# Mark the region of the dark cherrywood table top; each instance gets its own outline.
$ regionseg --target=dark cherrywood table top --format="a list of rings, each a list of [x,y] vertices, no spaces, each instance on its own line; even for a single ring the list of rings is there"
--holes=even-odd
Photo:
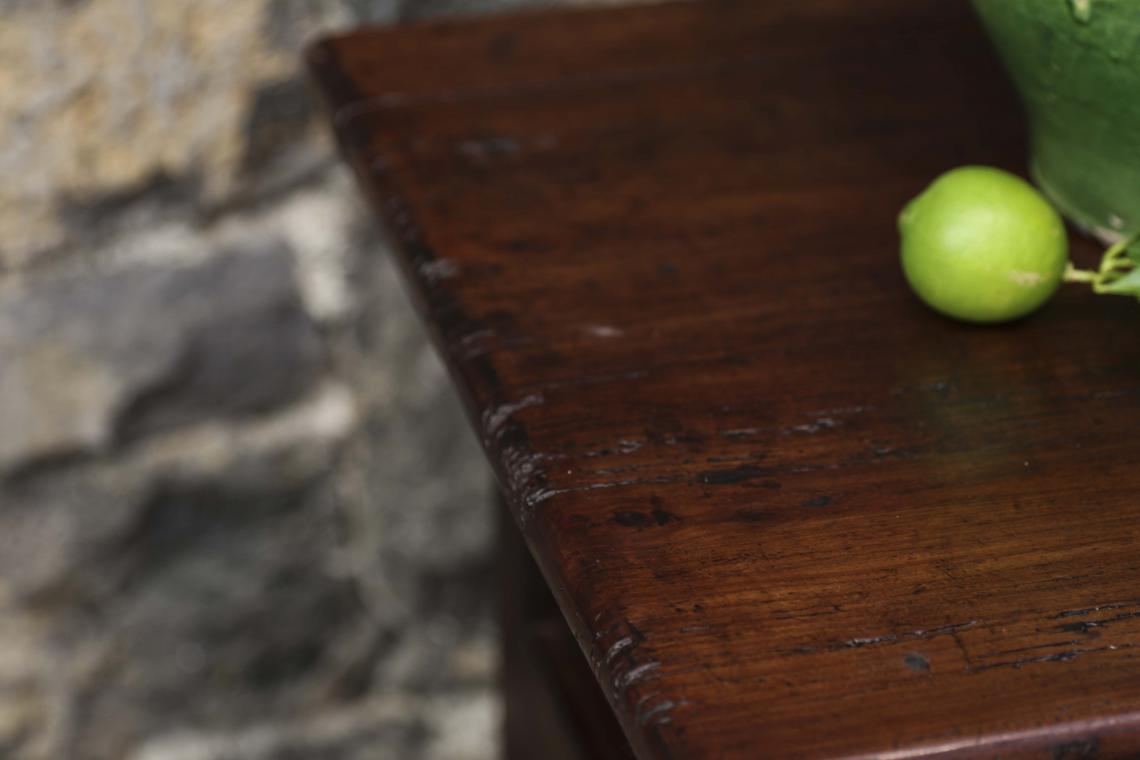
[[[937,173],[963,163],[1024,166],[1023,121],[968,2],[902,0],[738,1],[538,14],[357,32],[317,43],[309,56],[343,150],[394,239],[411,288],[461,391],[517,521],[639,756],[646,758],[857,757],[1124,757],[1140,752],[1140,305],[1069,289],[1035,317],[1004,327],[974,328],[938,318],[907,292],[897,261],[896,213]],[[1080,261],[1095,257],[1094,245],[1077,240]]]

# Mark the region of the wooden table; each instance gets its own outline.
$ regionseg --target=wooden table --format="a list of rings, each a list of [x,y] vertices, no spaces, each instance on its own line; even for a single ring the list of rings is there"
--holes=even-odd
[[[810,0],[781,3],[739,1],[530,15],[350,33],[315,45],[309,56],[345,155],[393,236],[412,290],[464,397],[517,523],[639,758],[863,757],[1124,757],[1140,753],[1140,475],[1140,305],[1069,289],[1028,321],[984,330],[950,322],[926,310],[906,289],[897,261],[896,213],[937,173],[963,163],[1024,166],[1023,126],[1012,95],[966,2]],[[1091,243],[1075,241],[1082,264],[1096,255]]]

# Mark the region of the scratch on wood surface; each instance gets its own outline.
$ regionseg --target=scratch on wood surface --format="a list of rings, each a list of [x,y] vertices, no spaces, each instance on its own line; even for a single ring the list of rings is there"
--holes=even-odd
[[[971,656],[958,632],[953,632],[949,635],[962,656],[963,660],[968,670],[973,665]]]
[[[635,705],[635,719],[639,726],[643,726],[643,716],[648,708],[648,704],[653,700],[661,696],[660,691],[653,691],[641,696],[637,701]]]
[[[850,639],[833,641],[828,644],[828,648],[833,650],[859,648],[884,644],[892,644],[907,641],[922,639],[929,639],[944,635],[951,635],[974,627],[980,624],[981,620],[974,620],[963,623],[952,624],[930,629],[918,629],[901,633],[893,633],[870,637],[858,637]]]
[[[634,466],[619,466],[617,467],[611,467],[595,469],[589,471],[590,474],[599,476],[608,475],[614,475],[634,471],[642,468]]]
[[[722,430],[717,434],[721,437],[731,440],[749,439],[765,435],[776,436],[809,435],[844,426],[846,422],[846,418],[864,413],[875,408],[874,406],[853,405],[839,408],[818,410],[807,414],[811,421],[792,425],[761,427],[746,427]]]
[[[857,404],[842,407],[816,410],[809,413],[809,416],[818,417],[844,417],[860,415],[870,411],[874,411],[877,407],[871,404]]]
[[[615,621],[605,628],[601,628],[595,632],[594,637],[596,643],[611,633],[619,629],[621,625],[620,621]],[[605,612],[599,612],[595,617],[595,626],[599,623],[601,618],[605,616]]]
[[[544,397],[540,394],[532,394],[513,402],[503,403],[495,407],[485,410],[482,416],[482,427],[485,440],[491,440],[514,414],[525,409],[541,405],[544,401]]]
[[[544,488],[540,488],[532,491],[525,492],[520,495],[523,505],[525,513],[529,514],[534,508],[561,493],[565,492],[565,489]]]
[[[759,435],[764,432],[764,428],[756,428],[739,428],[720,431],[719,436],[732,440],[749,438]]]
[[[598,324],[600,325],[587,325],[582,328],[584,332],[594,337],[605,339],[611,339],[620,337],[624,335],[624,330],[610,325]]]
[[[787,428],[780,431],[783,436],[797,434],[814,434],[824,430],[832,429],[840,426],[842,422],[830,417],[820,417],[812,422],[798,425]]]
[[[455,143],[456,152],[462,156],[479,163],[484,163],[496,158],[502,158],[516,156],[524,150],[520,139],[506,135],[502,136],[472,137],[460,140]]]
[[[1056,629],[1068,632],[1073,632],[1084,633],[1109,626],[1111,624],[1140,618],[1140,611],[1127,612],[1120,613],[1111,617],[1088,621],[1080,621],[1058,625]]]
[[[500,452],[505,480],[505,488],[506,492],[520,499],[525,507],[519,518],[525,523],[529,516],[529,508],[532,494],[540,492],[545,486],[546,476],[541,466],[546,459],[544,455],[523,446],[505,446]]]
[[[434,286],[443,281],[454,278],[460,274],[461,268],[458,262],[451,259],[441,259],[422,261],[417,267],[417,274],[430,286]]]
[[[525,530],[536,506],[547,498],[547,477],[541,465],[547,460],[544,454],[532,450],[522,426],[513,421],[513,416],[522,410],[541,405],[545,398],[539,394],[531,394],[516,401],[503,403],[484,410],[481,420],[484,447],[487,451],[496,453],[502,464],[501,471],[505,493],[520,505],[517,516],[521,527]]]
[[[610,693],[619,711],[632,717],[633,724],[640,729],[669,724],[673,710],[690,704],[688,700],[665,694],[659,689],[637,694],[636,701],[630,703],[632,691],[641,685],[658,679],[661,663],[656,658],[643,656],[653,651],[644,649],[647,637],[633,622],[625,618],[618,619],[608,625],[604,624],[608,614],[598,613],[593,616],[595,624],[603,626],[594,638],[594,642],[588,652],[588,658],[600,681],[610,686]]]
[[[607,666],[611,665],[617,656],[634,645],[636,640],[631,636],[626,636],[617,641],[607,650],[604,661]]]
[[[650,478],[630,479],[590,483],[579,486],[559,488],[545,488],[528,495],[526,499],[535,504],[541,503],[555,496],[570,493],[577,493],[608,489],[622,488],[645,485],[655,485],[681,482],[685,477],[678,475],[663,475]]]
[[[640,712],[635,718],[639,727],[643,727],[651,723],[661,723],[668,722],[669,718],[668,712],[677,706],[677,703],[672,700],[664,699],[653,706]]]
[[[1026,666],[1035,664],[1057,662],[1067,662],[1075,659],[1081,655],[1099,650],[1091,649],[1073,649],[1046,655],[976,665],[970,668],[970,672],[980,672],[1000,668],[1019,669]]]
[[[622,438],[614,446],[586,452],[583,456],[591,458],[611,456],[617,454],[626,454],[633,453],[641,449],[645,446],[645,440]]]
[[[615,693],[620,700],[624,700],[625,692],[634,685],[657,677],[656,672],[660,667],[660,663],[656,661],[649,661],[631,668],[615,676],[613,681]]]
[[[1043,649],[1054,649],[1060,647],[1067,647],[1076,646],[1082,642],[1078,639],[1076,640],[1068,640],[1016,648],[994,652],[986,653],[986,656],[993,657],[1024,653],[1025,652],[1042,650]]]
[[[1060,619],[1064,618],[1088,615],[1097,612],[1113,609],[1117,609],[1128,606],[1132,606],[1132,603],[1113,603],[1084,608],[1063,611],[1051,616],[1052,619]]]
[[[1071,661],[1085,655],[1101,653],[1134,648],[1136,644],[1129,642],[1107,645],[1099,647],[1076,648],[1042,656],[1009,660],[993,663],[974,665],[969,672],[980,672],[1000,668],[1018,669],[1031,665]]]

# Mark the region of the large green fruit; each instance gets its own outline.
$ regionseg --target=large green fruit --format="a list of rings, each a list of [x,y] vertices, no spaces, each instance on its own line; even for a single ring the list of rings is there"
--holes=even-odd
[[[1109,240],[1140,230],[1140,0],[973,0],[974,5],[1021,95],[1029,119],[1032,149],[1030,170],[1036,182],[1065,214],[1079,225]]]

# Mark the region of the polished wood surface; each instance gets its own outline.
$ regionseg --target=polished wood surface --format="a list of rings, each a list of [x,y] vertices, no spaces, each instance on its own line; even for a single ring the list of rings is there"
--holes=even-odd
[[[551,13],[352,33],[315,44],[309,58],[346,157],[391,233],[414,295],[460,388],[519,526],[637,753],[642,758],[861,757],[1126,757],[1140,752],[1140,470],[1140,305],[1068,289],[1039,314],[1013,325],[983,329],[949,322],[925,309],[907,290],[897,263],[896,213],[937,173],[965,162],[1024,167],[1023,124],[1013,97],[966,2],[810,0],[770,3],[742,1]],[[1092,244],[1075,240],[1078,260],[1095,256]]]

